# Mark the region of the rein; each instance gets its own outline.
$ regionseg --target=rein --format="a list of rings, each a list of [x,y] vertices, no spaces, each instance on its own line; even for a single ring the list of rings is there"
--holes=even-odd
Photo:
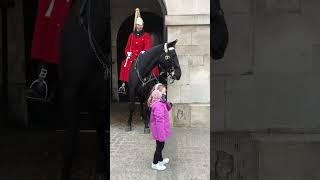
[[[144,81],[141,76],[139,70],[138,66],[138,62],[140,58],[136,58],[138,59],[135,61],[135,67],[134,67],[137,73],[137,75],[139,79],[142,84],[142,88],[143,87],[149,83],[154,80],[157,80],[157,84],[159,82],[158,78],[154,75],[153,71],[151,69],[151,75],[150,73],[148,81]]]
[[[88,35],[89,42],[92,49],[96,57],[104,70],[104,79],[107,80],[110,76],[111,74],[110,63],[108,63],[109,58],[107,58],[106,54],[102,51],[93,35],[91,28],[91,1],[93,0],[84,0],[80,8],[79,18],[80,24]],[[86,25],[85,27],[83,15],[84,16],[85,7],[87,7],[87,28]]]
[[[136,61],[133,63],[135,63],[134,66],[135,69],[139,80],[142,84],[143,87],[154,80],[156,80],[158,84],[159,83],[159,79],[155,76],[152,70],[151,69],[151,74],[149,76],[148,80],[143,80],[146,78],[141,77],[141,75],[139,71],[139,67],[138,66],[140,58],[138,57]],[[175,79],[173,77],[171,72],[175,71],[173,67],[170,68],[170,73],[167,72],[167,78],[171,79],[170,84],[174,83]],[[163,57],[165,54],[165,58],[166,60],[170,59],[170,56],[167,55],[167,52],[163,53],[162,53],[159,58]],[[164,73],[165,72],[161,72],[160,75]],[[160,63],[159,66],[160,67],[161,67]],[[166,78],[165,80],[167,81]]]

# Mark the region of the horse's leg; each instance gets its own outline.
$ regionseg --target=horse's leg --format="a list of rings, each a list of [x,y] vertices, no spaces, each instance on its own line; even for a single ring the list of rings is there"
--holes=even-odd
[[[60,176],[60,180],[70,180],[71,174],[72,163],[74,156],[79,134],[79,115],[80,109],[79,102],[79,98],[76,94],[76,85],[72,86],[69,85],[69,87],[64,86],[64,88],[62,92],[61,93],[61,111],[63,118],[64,122],[66,122],[68,126],[64,133],[64,142],[62,156],[63,160],[62,161]]]
[[[107,111],[106,106],[99,106],[101,107],[93,108],[91,109],[90,113],[92,113],[92,117],[94,122],[95,122],[97,137],[97,141],[96,141],[98,146],[97,149],[98,150],[96,156],[96,179],[102,180],[106,180],[107,174],[107,141],[107,137],[106,133],[107,125],[107,119],[106,115]]]
[[[145,100],[142,96],[140,99],[141,113],[143,118],[144,124],[145,125],[144,128],[144,133],[150,133],[150,131],[148,123],[149,122],[147,109],[145,104]]]
[[[139,98],[140,102],[140,114],[141,120],[144,120],[145,119],[144,108],[144,101],[142,97]]]
[[[110,85],[110,79],[106,82],[103,78],[103,72],[98,71],[90,77],[91,83],[88,90],[88,94],[90,109],[91,116],[96,128],[97,147],[96,160],[96,176],[95,180],[107,180],[107,160],[108,162],[107,155],[107,136],[106,132],[107,128],[107,123],[109,123],[110,107],[109,101],[110,99],[110,88],[112,88],[107,85]]]
[[[126,129],[126,131],[131,131],[132,129],[132,118],[135,108],[135,89],[133,88],[129,88],[129,112],[130,110],[129,114],[128,125]]]
[[[150,133],[149,123],[150,121],[150,113],[149,106],[148,108],[145,104],[144,108],[145,107],[144,111],[145,115],[145,119],[144,122],[145,126],[144,131],[146,133]]]

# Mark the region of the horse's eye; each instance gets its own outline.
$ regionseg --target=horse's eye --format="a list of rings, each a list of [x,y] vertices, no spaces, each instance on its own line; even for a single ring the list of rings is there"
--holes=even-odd
[[[170,58],[170,56],[166,55],[165,58],[165,60],[169,60]]]

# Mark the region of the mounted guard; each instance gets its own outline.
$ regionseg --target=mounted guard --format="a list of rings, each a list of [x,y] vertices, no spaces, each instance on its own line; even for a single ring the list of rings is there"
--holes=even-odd
[[[150,34],[146,32],[145,33],[143,29],[144,25],[144,21],[141,17],[139,8],[136,8],[135,13],[133,32],[130,34],[125,49],[126,59],[123,60],[121,66],[120,75],[119,79],[123,82],[121,87],[119,88],[118,92],[121,93],[126,94],[125,84],[128,83],[130,69],[132,64],[141,53],[143,53],[152,47],[151,38]],[[153,69],[153,73],[157,76],[159,75],[159,71],[157,66]]]

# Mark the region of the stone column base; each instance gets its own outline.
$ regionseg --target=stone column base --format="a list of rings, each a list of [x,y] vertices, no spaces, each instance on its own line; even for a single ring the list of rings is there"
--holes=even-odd
[[[182,103],[177,103],[173,105],[173,108],[171,112],[171,125],[174,127],[193,127],[210,128],[210,104],[202,104]]]

